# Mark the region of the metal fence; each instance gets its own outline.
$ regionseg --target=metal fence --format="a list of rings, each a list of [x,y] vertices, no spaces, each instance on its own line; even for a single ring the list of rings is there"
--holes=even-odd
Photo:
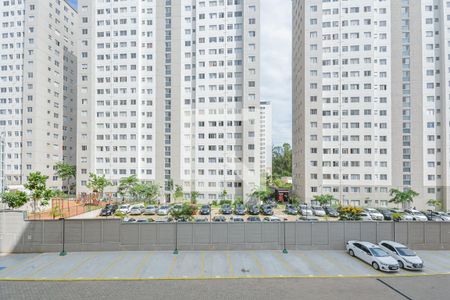
[[[62,220],[25,221],[21,213],[0,213],[0,252],[60,252],[64,236],[67,251],[172,250],[176,248],[180,250],[240,250],[251,249],[270,250],[287,248],[292,249],[344,249],[348,240],[366,240],[374,243],[383,240],[394,240],[416,249],[450,249],[450,222],[293,222],[217,223],[124,223],[116,219],[66,220],[64,232]]]

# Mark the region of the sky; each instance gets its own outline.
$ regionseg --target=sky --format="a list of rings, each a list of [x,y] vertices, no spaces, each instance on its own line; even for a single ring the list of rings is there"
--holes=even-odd
[[[261,6],[261,31],[260,35],[261,41],[261,99],[272,103],[273,115],[273,145],[279,145],[286,142],[291,143],[291,121],[292,117],[291,94],[291,0],[260,0]],[[67,0],[75,6],[78,0]]]

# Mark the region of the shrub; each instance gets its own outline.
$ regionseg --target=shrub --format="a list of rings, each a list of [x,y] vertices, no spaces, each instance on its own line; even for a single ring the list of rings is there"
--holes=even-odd
[[[220,200],[219,205],[225,205],[226,204],[231,205],[232,204],[232,200]]]
[[[359,214],[360,213],[364,210],[363,209],[359,207],[347,206],[342,206],[338,208],[338,211],[340,216],[340,220],[351,220],[353,221],[358,220],[360,219]]]
[[[391,217],[392,217],[392,220],[396,221],[400,221],[402,218],[402,214],[400,213],[393,213]]]
[[[217,200],[213,200],[211,204],[213,205],[211,206],[217,206],[218,204]]]
[[[192,216],[196,214],[198,209],[198,207],[196,205],[188,203],[184,203],[181,207],[180,209],[175,209],[170,212],[170,215],[176,220],[181,220],[179,219],[188,220],[192,220]]]
[[[120,211],[116,211],[114,214],[114,216],[118,217],[123,218],[127,215],[125,214],[124,213]]]

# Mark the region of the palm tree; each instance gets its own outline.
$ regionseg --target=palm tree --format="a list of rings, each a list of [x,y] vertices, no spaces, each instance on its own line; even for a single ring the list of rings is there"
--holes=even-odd
[[[404,207],[410,203],[413,202],[414,198],[418,196],[420,194],[412,190],[401,191],[397,189],[391,189],[390,192],[390,196],[392,197],[389,201],[389,202],[398,204],[402,204],[402,207]]]
[[[315,199],[313,200],[317,202],[321,205],[319,206],[323,206],[329,204],[330,204],[334,201],[336,201],[336,200],[333,195],[327,194],[324,194],[320,195],[315,195],[313,198]]]
[[[95,193],[99,193],[102,194],[105,188],[113,184],[103,175],[104,176],[99,176],[94,173],[90,173],[89,176],[89,180],[87,186],[89,188]]]
[[[67,191],[69,197],[71,193],[71,188],[70,181],[73,177],[74,180],[76,177],[76,166],[72,165],[63,162],[59,162],[55,165],[56,175],[59,177],[64,181],[65,179],[67,182]]]
[[[139,182],[138,177],[137,179],[136,175],[132,175],[132,176],[121,178],[119,182],[118,193],[123,196],[131,195],[131,192],[133,189]]]

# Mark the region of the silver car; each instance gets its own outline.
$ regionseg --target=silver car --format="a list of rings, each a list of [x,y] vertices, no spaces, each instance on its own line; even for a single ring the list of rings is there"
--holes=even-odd
[[[383,221],[384,219],[384,217],[380,212],[373,208],[366,208],[365,211],[366,212],[370,215],[371,219],[375,221]]]
[[[130,209],[129,214],[132,215],[140,215],[142,214],[142,210],[140,206],[132,206]]]
[[[326,215],[326,214],[323,208],[319,206],[312,206],[312,210],[314,215],[317,216],[322,217]]]
[[[161,216],[165,216],[168,215],[170,207],[166,205],[162,205],[164,206],[160,206],[157,211],[157,214]]]
[[[409,210],[405,210],[405,212],[413,216],[413,221],[428,221],[428,218],[421,212],[417,210],[413,209],[407,209]]]
[[[147,206],[144,210],[143,214],[146,215],[155,215],[157,210],[157,207],[154,205],[150,205],[148,206]]]

